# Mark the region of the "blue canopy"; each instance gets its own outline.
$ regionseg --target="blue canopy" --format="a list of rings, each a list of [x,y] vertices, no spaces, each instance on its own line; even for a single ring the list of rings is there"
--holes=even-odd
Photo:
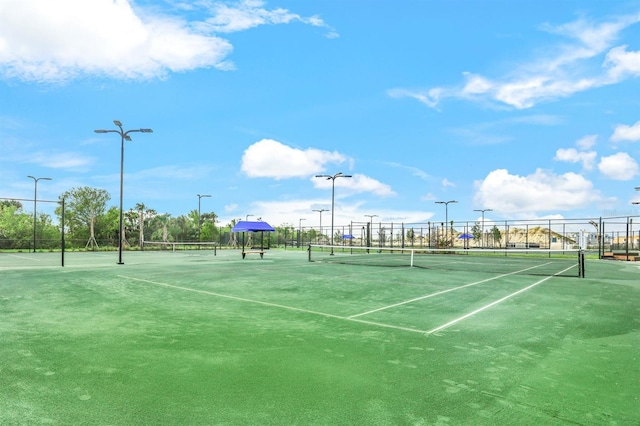
[[[262,231],[273,232],[276,230],[267,223],[262,221],[238,221],[235,226],[231,230],[231,232],[257,232]]]
[[[465,234],[462,234],[457,238],[462,239],[473,239],[474,237],[473,235],[468,233],[463,233]]]
[[[354,236],[349,234],[344,234],[346,235],[342,235],[342,238],[345,239],[351,239],[355,238]]]

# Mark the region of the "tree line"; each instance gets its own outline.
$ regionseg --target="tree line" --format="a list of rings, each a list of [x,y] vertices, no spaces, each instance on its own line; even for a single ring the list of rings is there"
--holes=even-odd
[[[124,248],[141,248],[144,241],[172,242],[214,242],[219,245],[236,246],[242,242],[231,233],[231,228],[241,219],[234,219],[224,225],[217,222],[218,216],[215,212],[199,212],[194,209],[187,214],[174,217],[170,214],[158,212],[144,203],[136,203],[133,207],[123,212]],[[65,248],[94,250],[101,249],[112,249],[118,246],[119,230],[119,207],[109,205],[110,195],[106,190],[84,186],[73,188],[59,196],[60,203],[64,199],[64,220]],[[22,202],[14,200],[0,200],[0,250],[15,249],[33,249],[34,213],[25,211]],[[62,229],[62,203],[54,211],[55,218],[45,213],[36,213],[36,244],[38,250],[60,249]],[[314,241],[319,237],[314,229],[299,236],[296,229],[290,223],[275,227],[275,233],[267,233],[261,238],[256,235],[248,244],[263,244],[269,247],[298,245],[301,240]]]
[[[74,188],[60,195],[58,200],[65,202],[64,219],[66,247],[95,249],[104,246],[117,246],[119,230],[119,208],[108,204],[111,198],[106,190],[86,186]],[[142,241],[217,241],[223,229],[216,227],[216,212],[206,212],[198,214],[198,210],[193,210],[186,215],[173,217],[169,214],[162,214],[142,203],[137,203],[135,206],[123,212],[123,221],[125,233],[126,245],[130,247],[140,247]],[[34,220],[33,213],[25,212],[22,202],[14,200],[0,200],[0,249],[18,249],[31,248],[33,242]],[[62,204],[58,204],[54,212],[57,219],[55,223],[50,214],[36,213],[35,225],[38,249],[60,248],[62,215]],[[231,223],[223,227],[229,229],[235,223]]]

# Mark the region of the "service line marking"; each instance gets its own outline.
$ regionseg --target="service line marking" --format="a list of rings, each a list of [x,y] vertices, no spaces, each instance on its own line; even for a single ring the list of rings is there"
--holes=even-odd
[[[451,326],[472,316],[498,304],[508,299],[526,291],[550,279],[567,271],[576,266],[572,266],[551,276],[546,277],[526,287],[504,297],[480,308],[473,311],[449,322],[445,324],[430,330],[425,333],[427,334],[432,334],[442,330]]]
[[[450,292],[477,285],[505,277],[549,264],[550,262],[547,263],[512,272],[510,273],[503,274],[479,281],[452,288],[440,291],[404,301],[389,305],[365,312],[349,316],[348,318],[351,319],[366,315],[380,311],[411,303],[433,297]]]
[[[162,286],[179,290],[187,291],[244,302],[251,303],[293,311],[316,315],[331,318],[361,323],[399,330],[425,334],[427,330],[421,330],[387,324],[361,320],[357,319],[352,319],[342,316],[294,307],[268,302],[234,296],[186,287],[144,279],[126,276],[122,275],[118,275],[118,277],[130,280],[142,282],[150,284]]]

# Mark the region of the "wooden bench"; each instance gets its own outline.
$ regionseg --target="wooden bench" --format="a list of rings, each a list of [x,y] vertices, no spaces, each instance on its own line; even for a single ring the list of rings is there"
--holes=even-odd
[[[637,256],[633,254],[625,255],[620,254],[616,254],[615,256],[614,254],[614,259],[618,260],[629,261],[640,261],[640,256]]]
[[[242,252],[242,258],[244,259],[247,254],[259,254],[261,258],[263,258],[264,252],[263,250],[248,250]]]

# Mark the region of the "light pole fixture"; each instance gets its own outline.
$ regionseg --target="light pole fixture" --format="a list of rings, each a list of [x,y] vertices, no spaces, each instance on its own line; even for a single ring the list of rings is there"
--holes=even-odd
[[[640,205],[640,201],[636,201],[638,202],[632,202],[633,205]],[[636,191],[640,191],[640,187],[636,187],[634,188]]]
[[[457,203],[457,201],[455,200],[451,200],[447,201],[437,201],[434,203],[439,204],[444,204],[445,206],[445,221],[447,228],[445,228],[445,237],[448,243],[449,240],[448,237],[448,226],[449,228],[448,219],[448,204],[453,203]]]
[[[367,247],[371,247],[372,243],[372,230],[373,232],[372,225],[372,221],[373,217],[378,217],[378,215],[364,215],[365,217],[369,217],[370,219],[370,223],[368,235]]]
[[[119,239],[118,250],[119,254],[118,259],[118,264],[124,264],[122,260],[122,254],[123,242],[125,238],[124,234],[123,213],[123,186],[124,164],[124,140],[131,141],[129,134],[134,132],[151,133],[154,131],[148,128],[132,129],[127,131],[123,130],[122,123],[118,120],[113,120],[113,123],[120,129],[116,130],[106,130],[102,129],[94,130],[95,133],[118,133],[121,137],[121,151],[120,174],[120,190],[119,223]]]
[[[248,217],[252,217],[255,216],[251,214],[247,214],[245,218],[245,221],[248,221]]]
[[[197,216],[198,224],[198,240],[200,243],[201,237],[201,222],[200,218],[201,212],[201,198],[210,197],[212,196],[210,195],[205,195],[197,194],[198,198],[198,218]]]
[[[39,180],[53,180],[48,177],[42,177],[38,178],[29,175],[28,178],[34,179],[34,202],[33,225],[33,252],[36,253],[36,233],[37,219],[36,215],[37,209],[37,184]]]
[[[332,191],[331,224],[331,251],[330,255],[334,255],[334,247],[333,249],[334,241],[334,222],[335,188],[335,180],[340,177],[347,178],[351,178],[351,175],[344,175],[341,171],[333,175],[316,175],[315,178],[324,178],[327,180],[332,180]]]
[[[482,218],[481,233],[482,231],[481,238],[481,243],[483,249],[484,247],[484,221],[485,221],[484,217],[484,213],[487,211],[494,211],[491,209],[474,209],[473,211],[481,212],[482,214]]]
[[[322,212],[326,211],[330,211],[327,209],[315,209],[311,211],[319,212],[319,219],[320,235],[322,235]]]

